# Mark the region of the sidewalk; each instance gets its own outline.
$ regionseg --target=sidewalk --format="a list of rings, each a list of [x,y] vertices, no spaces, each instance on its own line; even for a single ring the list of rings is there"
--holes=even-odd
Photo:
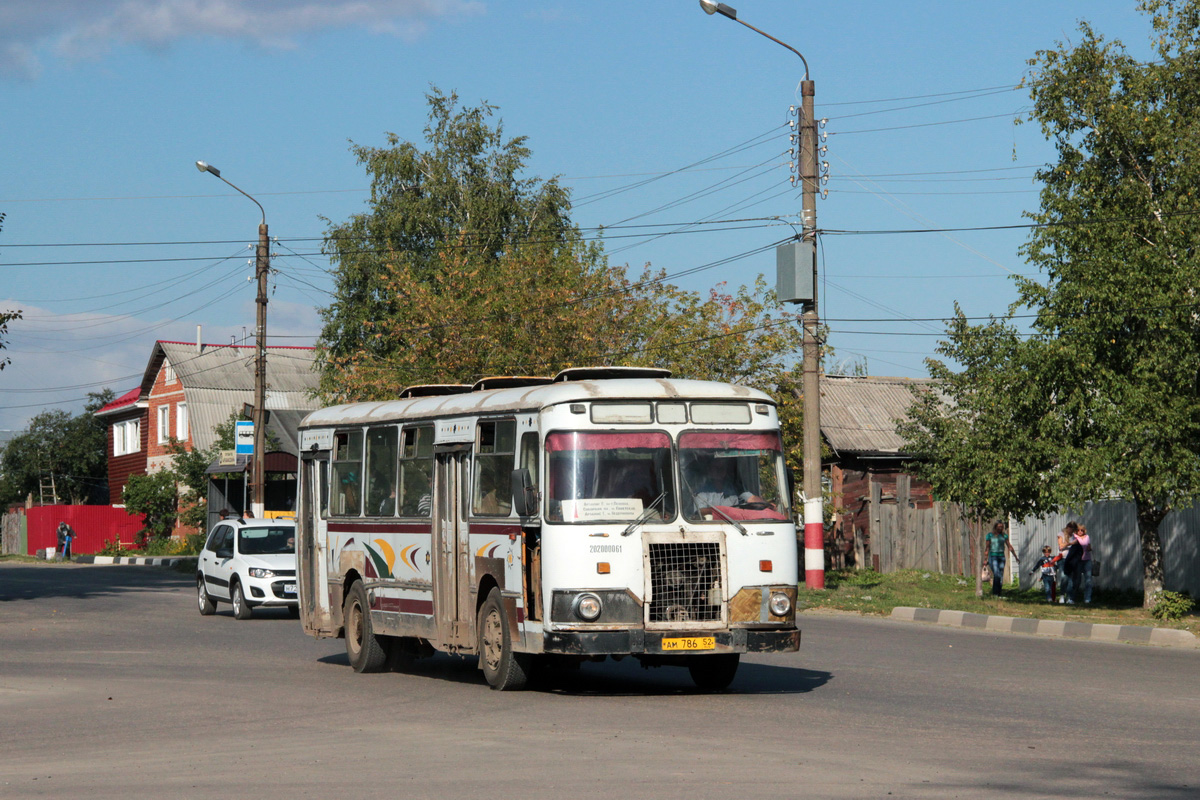
[[[1183,630],[1139,626],[1089,623],[1069,621],[1032,619],[913,607],[895,607],[890,615],[892,619],[998,632],[1042,635],[1096,641],[1132,643],[1176,647],[1197,648],[1200,644],[1194,634]]]
[[[70,563],[100,565],[137,565],[170,567],[184,561],[195,561],[198,556],[141,557],[120,557],[89,555],[73,556]],[[50,561],[56,561],[54,551],[38,550],[36,556]]]

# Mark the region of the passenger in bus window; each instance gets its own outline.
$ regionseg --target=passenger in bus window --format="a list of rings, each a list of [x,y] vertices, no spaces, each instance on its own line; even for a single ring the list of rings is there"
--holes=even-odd
[[[403,491],[401,506],[401,515],[427,517],[431,516],[431,486],[429,465],[424,461],[413,460],[404,462],[402,469]]]
[[[378,505],[378,514],[381,516],[391,516],[395,513],[396,491],[394,487],[389,490],[388,496],[382,499]]]

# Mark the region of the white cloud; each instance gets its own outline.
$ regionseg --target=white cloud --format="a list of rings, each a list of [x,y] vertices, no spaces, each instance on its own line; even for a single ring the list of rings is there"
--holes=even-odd
[[[71,61],[100,58],[114,47],[125,45],[163,48],[183,39],[209,37],[247,41],[262,47],[286,49],[297,47],[302,36],[331,29],[354,28],[411,39],[421,36],[432,19],[483,13],[483,3],[476,0],[8,0],[0,6],[0,75],[34,78],[41,69],[34,52],[45,47],[55,56]]]
[[[195,321],[154,321],[143,318],[92,313],[63,315],[11,299],[0,299],[0,309],[22,309],[23,318],[9,323],[5,349],[0,354],[12,360],[0,373],[0,430],[23,430],[31,418],[42,411],[58,408],[73,414],[82,411],[88,393],[111,387],[118,396],[139,384],[156,340],[195,342],[197,333]],[[298,304],[272,301],[268,323],[269,343],[311,346],[318,321],[315,309]],[[242,336],[242,326],[204,324],[201,337],[205,343],[224,344]],[[251,318],[250,303],[245,318]]]

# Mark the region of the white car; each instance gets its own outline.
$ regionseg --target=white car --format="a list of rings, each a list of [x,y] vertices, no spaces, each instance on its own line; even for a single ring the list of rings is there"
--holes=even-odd
[[[213,526],[198,560],[197,579],[198,608],[202,615],[213,615],[218,601],[231,602],[235,618],[241,620],[250,618],[254,607],[287,607],[295,617],[299,615],[295,548],[296,524],[292,519],[226,519]]]

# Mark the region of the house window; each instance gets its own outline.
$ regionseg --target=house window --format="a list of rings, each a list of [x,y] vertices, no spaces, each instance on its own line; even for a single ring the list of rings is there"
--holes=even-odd
[[[170,415],[170,409],[169,405],[164,405],[157,408],[157,443],[164,444],[168,442],[170,435],[169,425]]]
[[[173,367],[170,362],[164,359],[164,382],[168,384],[176,382],[176,375]]]
[[[186,403],[179,403],[176,407],[176,431],[175,438],[181,442],[186,442],[189,434],[188,427],[188,413]]]
[[[140,420],[131,420],[113,424],[113,448],[114,456],[120,456],[140,451]]]

